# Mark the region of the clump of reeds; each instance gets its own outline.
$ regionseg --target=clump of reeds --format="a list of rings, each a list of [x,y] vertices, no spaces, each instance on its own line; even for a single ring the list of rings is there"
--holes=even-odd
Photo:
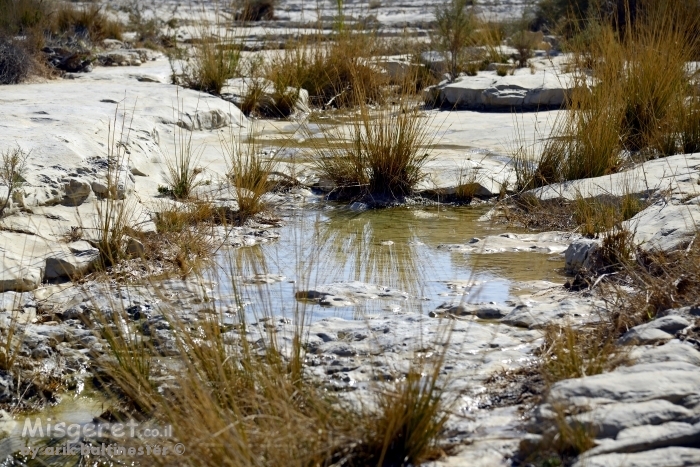
[[[167,169],[165,180],[168,186],[159,188],[159,191],[171,195],[176,199],[187,199],[193,194],[194,190],[204,182],[202,179],[202,169],[199,165],[201,155],[204,148],[199,148],[193,147],[192,140],[193,131],[178,125],[177,129],[173,132],[173,140],[175,151],[174,156],[165,158]],[[176,113],[180,113],[179,108]]]
[[[365,102],[381,103],[384,99],[383,88],[388,82],[388,78],[379,68],[372,64],[371,59],[381,44],[372,32],[345,30],[335,34],[329,41],[317,40],[311,35],[289,44],[285,51],[271,60],[267,69],[266,76],[281,90],[288,86],[305,89],[309,92],[310,103],[317,107],[349,107],[359,104],[360,97]]]
[[[695,112],[686,105],[678,105],[678,96],[687,95],[688,83],[686,63],[695,51],[697,40],[671,8],[659,16],[639,13],[635,22],[629,24],[624,35],[620,36],[611,25],[596,23],[590,27],[597,31],[581,48],[573,50],[577,69],[567,107],[569,111],[558,119],[554,126],[552,137],[546,142],[542,154],[533,166],[528,160],[519,165],[530,171],[522,179],[520,189],[532,188],[552,183],[604,175],[618,171],[625,161],[621,154],[623,150],[641,154],[653,153],[661,140],[669,138],[662,132],[676,125],[669,124]]]
[[[374,110],[365,105],[360,105],[358,118],[350,123],[347,137],[343,127],[322,127],[323,139],[312,149],[316,168],[322,176],[332,181],[336,187],[336,195],[341,198],[361,197],[396,200],[412,195],[416,186],[424,177],[423,168],[430,158],[430,149],[432,138],[427,126],[421,117],[419,110],[402,101],[398,106],[384,107]]]
[[[173,439],[161,440],[168,443],[185,442],[186,452],[177,459],[178,464],[249,466],[331,465],[416,465],[436,454],[435,444],[445,420],[443,393],[438,381],[442,360],[412,367],[405,380],[379,394],[375,409],[360,409],[344,402],[304,373],[304,327],[297,321],[286,348],[281,346],[274,332],[261,331],[257,342],[248,341],[250,332],[257,333],[246,320],[244,313],[239,313],[235,325],[223,328],[221,312],[203,314],[195,323],[182,320],[164,297],[162,310],[172,333],[176,378],[155,380],[153,362],[158,356],[158,348],[152,341],[140,339],[138,328],[110,324],[108,320],[129,320],[125,312],[117,311],[105,320],[103,333],[109,345],[110,358],[103,360],[102,384],[119,395],[141,416],[173,427]],[[168,466],[168,457],[157,457],[153,461]]]
[[[239,40],[217,10],[215,23],[209,26],[204,24],[195,30],[196,39],[191,52],[181,49],[175,53],[171,53],[169,57],[173,71],[173,82],[189,88],[218,95],[228,80],[239,75],[240,67],[241,48]]]
[[[103,200],[96,200],[97,213],[95,227],[97,234],[96,242],[102,266],[107,267],[115,265],[126,257],[125,246],[125,240],[132,228],[133,221],[132,217],[133,211],[130,200],[121,198],[119,194],[120,186],[123,182],[120,178],[123,173],[122,168],[126,160],[126,146],[130,133],[126,115],[123,116],[120,130],[117,132],[117,107],[113,121],[109,123],[108,132],[107,155],[107,172],[104,179],[107,189],[106,194]]]
[[[270,176],[277,166],[274,153],[264,154],[255,132],[255,128],[251,127],[247,134],[235,134],[231,129],[226,137],[220,136],[221,147],[228,166],[227,180],[231,185],[236,197],[237,205],[235,224],[243,224],[249,219],[269,208],[269,203],[265,201],[265,194],[271,189]]]

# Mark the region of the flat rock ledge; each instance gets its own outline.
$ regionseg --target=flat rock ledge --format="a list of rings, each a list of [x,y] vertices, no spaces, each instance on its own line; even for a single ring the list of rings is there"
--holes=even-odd
[[[566,421],[571,427],[581,426],[594,436],[594,447],[578,457],[573,467],[595,466],[680,467],[700,464],[700,354],[692,340],[684,337],[693,322],[700,314],[697,307],[687,307],[682,309],[668,310],[658,319],[631,329],[619,340],[618,345],[631,345],[629,359],[634,365],[621,367],[609,373],[560,381],[553,385],[544,401],[535,411],[535,416],[527,428],[532,433],[521,442],[521,450],[525,452],[538,442],[546,439],[558,430],[557,419],[561,420],[562,410]]]
[[[562,106],[573,85],[572,74],[558,74],[551,70],[542,70],[532,73],[528,70],[520,69],[514,74],[501,77],[495,72],[482,72],[475,76],[463,76],[452,82],[446,81],[426,89],[424,95],[426,102],[432,102],[441,107],[475,110],[509,110],[514,108],[529,110],[558,108]]]

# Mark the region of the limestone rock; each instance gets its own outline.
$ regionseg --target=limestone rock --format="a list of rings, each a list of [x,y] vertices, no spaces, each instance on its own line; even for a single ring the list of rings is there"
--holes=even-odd
[[[598,438],[614,438],[623,430],[633,427],[645,425],[657,425],[677,420],[692,420],[693,412],[685,407],[663,400],[651,400],[637,403],[614,403],[598,407],[593,410],[570,418],[591,428]]]
[[[573,86],[571,75],[562,74],[558,75],[550,70],[542,71],[533,74],[529,72],[510,76],[499,77],[495,72],[483,72],[475,76],[460,77],[455,82],[446,82],[426,89],[426,101],[453,108],[484,110],[491,110],[515,108],[558,108],[564,103],[567,94]]]
[[[565,269],[567,273],[574,274],[578,273],[582,269],[590,269],[592,265],[594,256],[600,247],[600,240],[582,238],[574,241],[570,244],[564,253],[565,259]]]
[[[553,385],[548,396],[548,401],[555,403],[565,403],[569,406],[591,407],[612,402],[621,401],[632,403],[641,402],[656,399],[663,399],[673,403],[680,403],[687,397],[697,393],[700,386],[700,372],[696,366],[685,363],[673,362],[642,364],[627,368],[620,368],[612,372],[583,378],[564,380]]]
[[[638,344],[653,344],[659,342],[663,342],[672,339],[675,333],[691,325],[687,320],[679,316],[675,316],[671,315],[655,319],[656,320],[632,328],[619,339],[618,343],[623,345]]]
[[[187,113],[181,115],[179,120],[175,123],[179,126],[190,131],[201,130],[213,130],[225,127],[231,124],[231,119],[229,115],[220,109],[214,109],[210,110],[198,110],[191,114]]]
[[[661,201],[642,211],[627,222],[629,230],[634,233],[635,242],[641,244],[641,247],[647,250],[653,250],[670,251],[685,247],[690,242],[700,229],[700,206],[694,205],[674,205]]]
[[[71,178],[65,183],[64,188],[65,193],[64,204],[71,206],[78,206],[84,202],[89,196],[91,192],[91,185],[86,181],[74,178]]]
[[[72,279],[80,277],[90,272],[99,256],[99,252],[95,249],[86,249],[79,253],[74,253],[67,247],[63,247],[57,252],[46,258],[44,277],[47,280],[53,280],[61,278],[65,278]]]
[[[669,447],[642,452],[627,454],[616,453],[591,456],[587,456],[576,462],[572,467],[614,467],[618,466],[631,467],[687,467],[700,465],[700,449],[685,447]]]
[[[11,258],[3,257],[0,260],[0,292],[15,291],[21,292],[26,291],[30,291],[36,289],[41,282],[43,272],[41,268],[33,266],[28,266],[21,261],[18,261]]]

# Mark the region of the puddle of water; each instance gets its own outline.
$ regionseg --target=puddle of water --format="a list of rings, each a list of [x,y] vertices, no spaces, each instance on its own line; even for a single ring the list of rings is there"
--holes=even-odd
[[[112,406],[106,395],[97,390],[88,382],[83,387],[74,392],[63,394],[57,404],[49,406],[36,413],[24,413],[14,416],[12,420],[4,420],[0,425],[0,456],[4,458],[17,453],[27,444],[52,445],[61,442],[65,442],[68,438],[59,438],[53,439],[48,433],[48,427],[53,427],[62,422],[64,431],[67,427],[76,425],[83,426],[93,422],[94,418],[98,417],[106,410]],[[70,461],[65,459],[66,465],[70,465]],[[26,465],[22,463],[16,465]]]
[[[261,274],[285,276],[283,280],[268,284],[239,285],[235,288],[251,314],[255,316],[255,304],[263,303],[279,315],[292,316],[297,308],[295,293],[331,283],[357,281],[409,293],[409,299],[393,297],[363,300],[352,306],[326,307],[308,303],[314,319],[336,316],[347,319],[361,318],[367,315],[408,310],[426,312],[433,310],[445,301],[459,300],[463,295],[469,303],[492,302],[501,303],[523,292],[514,282],[532,280],[564,281],[558,271],[563,265],[563,258],[535,253],[470,254],[439,249],[437,245],[468,242],[471,238],[502,233],[505,228],[477,220],[489,207],[398,208],[357,212],[336,205],[325,205],[319,209],[305,209],[288,216],[278,242],[222,252],[218,257],[215,278],[225,295],[232,293],[231,276],[248,277]]]

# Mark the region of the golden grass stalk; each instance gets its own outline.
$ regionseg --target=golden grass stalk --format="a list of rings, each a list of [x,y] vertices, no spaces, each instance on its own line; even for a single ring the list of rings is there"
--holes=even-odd
[[[332,41],[324,41],[312,35],[305,37],[294,42],[280,54],[272,58],[266,68],[266,77],[274,83],[277,90],[282,91],[289,87],[305,89],[309,92],[310,103],[317,107],[351,107],[363,102],[381,103],[384,99],[382,87],[388,84],[388,77],[371,63],[371,58],[380,47],[380,43],[374,34],[360,31],[345,31],[333,36]]]
[[[127,325],[107,326],[112,359],[105,360],[105,383],[127,399],[142,415],[173,426],[173,438],[166,441],[187,443],[186,455],[176,459],[178,465],[284,466],[329,465],[392,465],[417,464],[436,455],[436,440],[446,419],[442,391],[438,381],[442,366],[442,357],[411,368],[405,380],[378,395],[376,408],[358,410],[325,390],[320,383],[307,377],[303,371],[304,351],[303,324],[295,324],[290,350],[280,347],[275,331],[260,329],[259,333],[249,326],[243,311],[238,314],[238,323],[224,327],[221,313],[203,314],[195,323],[183,321],[165,299],[162,309],[171,330],[177,351],[172,366],[178,376],[164,388],[154,381],[153,368],[147,363],[158,356],[157,347],[131,333]],[[172,459],[162,457],[152,459],[162,465],[171,465]],[[251,332],[259,337],[250,340]]]

